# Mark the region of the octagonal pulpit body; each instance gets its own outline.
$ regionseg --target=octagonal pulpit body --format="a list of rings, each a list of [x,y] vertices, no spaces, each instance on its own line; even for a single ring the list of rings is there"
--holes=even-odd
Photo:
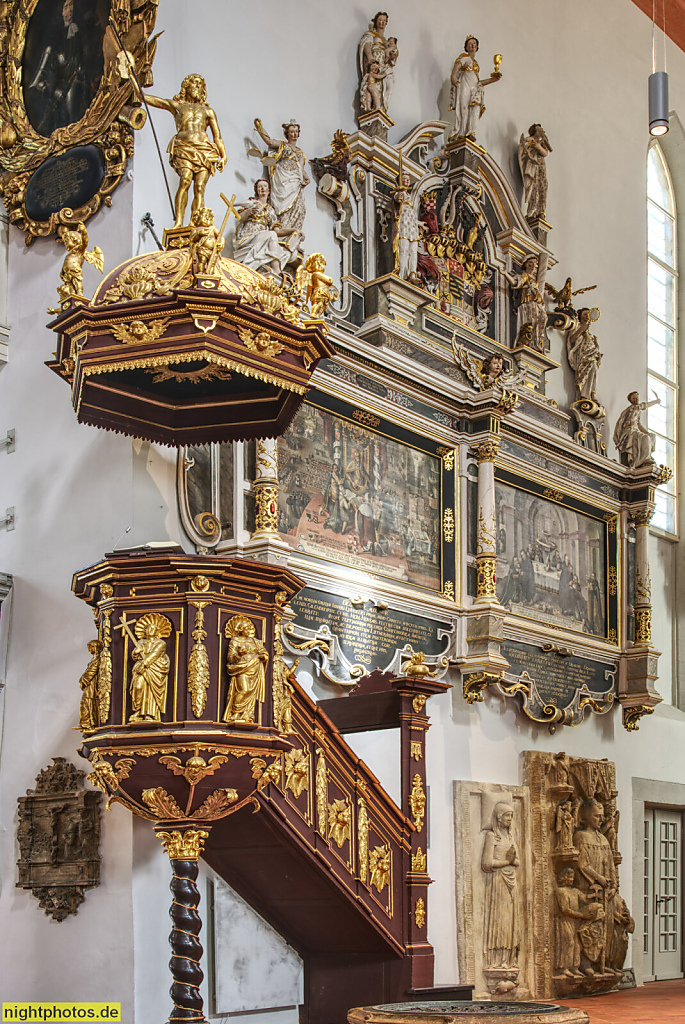
[[[216,276],[194,275],[187,247],[135,257],[108,273],[90,302],[72,299],[49,326],[60,336],[54,360],[46,364],[71,385],[73,406],[80,422],[173,446],[276,436],[283,433],[300,407],[318,360],[335,352],[321,320],[301,320],[299,309],[290,302],[284,286],[232,260],[221,259]]]
[[[253,560],[187,556],[174,545],[121,550],[74,575],[73,592],[94,608],[98,633],[88,646],[92,658],[80,681],[82,690],[80,724],[84,737],[83,755],[92,760],[92,781],[135,813],[156,821],[210,823],[240,806],[268,776],[268,768],[292,746],[282,725],[284,693],[282,651],[277,635],[285,604],[304,584],[286,569]]]

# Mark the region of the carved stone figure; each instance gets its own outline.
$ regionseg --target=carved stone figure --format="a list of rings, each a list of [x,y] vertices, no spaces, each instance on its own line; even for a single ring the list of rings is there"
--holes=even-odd
[[[270,185],[266,179],[259,178],[254,187],[254,199],[239,207],[239,222],[236,230],[233,255],[235,260],[256,270],[266,267],[276,274],[280,273],[294,258],[301,239],[299,232],[282,227],[275,211],[269,201]]]
[[[604,913],[599,903],[592,901],[579,889],[574,887],[575,871],[573,867],[569,866],[560,871],[557,877],[556,901],[557,907],[555,923],[555,968],[573,979],[583,980],[583,975],[579,970],[581,955],[581,945],[579,937],[579,921],[594,921],[602,918]]]
[[[59,237],[67,251],[60,273],[62,284],[57,290],[60,302],[65,301],[71,297],[78,298],[83,298],[83,266],[84,260],[95,266],[101,273],[104,267],[104,256],[102,250],[97,246],[87,252],[88,236],[84,223],[80,222],[76,229],[60,228]]]
[[[393,192],[396,207],[395,230],[393,242],[393,246],[395,257],[394,272],[403,278],[415,284],[419,284],[420,280],[417,275],[419,232],[419,222],[414,207],[409,175],[403,173]]]
[[[633,933],[635,928],[635,922],[631,915],[623,898],[618,893],[614,900],[614,913],[612,942],[607,963],[609,967],[618,972],[622,970],[627,953],[629,941],[629,935]]]
[[[491,826],[485,837],[481,862],[481,866],[486,875],[483,942],[486,968],[510,968],[517,965],[520,945],[520,927],[516,880],[516,870],[519,865],[519,859],[512,830],[513,808],[509,803],[499,802],[494,807]]]
[[[225,631],[230,640],[227,658],[227,668],[230,680],[226,709],[222,720],[229,724],[254,724],[257,703],[262,703],[265,698],[265,669],[269,656],[262,642],[255,635],[255,628],[248,616],[236,615],[228,622]]]
[[[528,219],[545,218],[548,187],[545,160],[548,154],[552,152],[552,148],[541,125],[537,123],[530,126],[527,138],[522,133],[518,148],[518,159],[524,186],[524,199],[527,205],[526,215]]]
[[[602,357],[596,336],[591,333],[592,314],[590,309],[583,308],[578,311],[578,319],[575,325],[568,331],[566,342],[566,348],[569,364],[575,375],[576,390],[578,398],[597,403],[596,391],[597,373]]]
[[[389,99],[394,86],[394,70],[399,53],[395,36],[386,40],[384,33],[387,26],[388,16],[386,12],[378,12],[361,38],[358,48],[358,69],[360,77],[360,104],[364,112],[379,109],[387,113]]]
[[[573,849],[574,816],[571,801],[566,801],[557,807],[555,826],[557,834],[557,851]]]
[[[622,462],[632,468],[639,468],[646,465],[653,465],[654,461],[652,457],[656,442],[655,434],[644,427],[641,421],[641,412],[661,402],[658,396],[651,402],[639,402],[639,392],[633,391],[627,396],[630,404],[620,415],[615,426],[613,438],[616,447],[620,453]]]
[[[297,145],[301,130],[295,119],[283,124],[284,142],[273,138],[266,133],[260,120],[255,118],[254,124],[257,131],[268,148],[267,152],[261,155],[262,164],[268,169],[271,187],[270,200],[278,218],[279,223],[284,230],[299,232],[303,241],[302,229],[306,212],[303,193],[304,188],[311,182],[306,172],[306,156]]]
[[[79,684],[82,691],[79,719],[79,729],[85,733],[97,728],[100,723],[99,716],[98,675],[102,645],[99,640],[92,640],[87,643],[87,648],[92,657],[86,669],[79,680]]]
[[[455,111],[455,124],[454,135],[458,138],[466,137],[474,141],[476,128],[485,108],[483,91],[486,86],[500,80],[502,74],[496,69],[489,78],[480,80],[480,67],[476,59],[476,54],[479,48],[479,40],[473,36],[467,36],[464,45],[464,51],[455,60],[451,74],[450,109]]]
[[[503,270],[503,275],[517,293],[517,332],[516,345],[524,344],[541,351],[543,350],[547,315],[544,303],[544,276],[546,271],[537,255],[529,254],[524,257],[520,272],[516,275]]]
[[[170,659],[167,653],[165,639],[171,634],[172,628],[171,622],[163,614],[152,612],[140,617],[135,624],[136,645],[132,653],[134,664],[130,687],[132,711],[129,721],[160,721],[166,708],[168,677],[170,666]]]
[[[178,133],[171,139],[167,151],[170,155],[170,164],[179,176],[180,180],[174,203],[175,217],[174,228],[182,227],[191,183],[193,187],[192,215],[204,206],[204,193],[208,178],[217,170],[222,171],[226,162],[225,149],[214,110],[207,103],[206,82],[200,74],[190,74],[183,79],[179,93],[171,99],[161,98],[147,94],[143,97],[149,105],[169,111],[174,117]],[[207,134],[209,129],[212,133],[213,141]]]

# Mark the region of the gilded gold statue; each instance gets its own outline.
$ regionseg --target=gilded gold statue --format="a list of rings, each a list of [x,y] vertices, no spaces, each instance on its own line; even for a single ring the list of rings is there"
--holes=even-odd
[[[100,661],[102,646],[101,642],[96,639],[88,642],[87,648],[92,657],[86,669],[80,678],[79,683],[82,693],[80,705],[79,724],[78,728],[84,733],[89,732],[97,728],[100,724],[99,705],[99,698],[97,690]]]
[[[216,273],[217,267],[225,242],[220,230],[215,227],[213,211],[207,207],[203,207],[193,214],[191,218],[192,229],[190,239],[190,255],[198,273],[211,275]]]
[[[172,623],[162,613],[152,612],[139,617],[135,624],[136,645],[132,653],[134,664],[130,688],[132,703],[132,713],[128,722],[143,721],[160,721],[166,708],[168,679],[170,662],[166,649],[165,639],[172,633]]]
[[[206,82],[200,74],[189,74],[183,80],[179,93],[171,99],[161,98],[146,94],[144,98],[148,104],[172,113],[175,119],[177,134],[171,138],[167,151],[170,155],[170,164],[180,178],[174,204],[175,219],[174,228],[182,227],[191,183],[194,187],[191,215],[204,208],[204,192],[209,177],[217,170],[222,171],[226,162],[226,154],[215,112],[207,103]],[[212,131],[213,141],[207,136],[208,128]]]
[[[262,642],[255,635],[255,627],[246,615],[235,615],[227,624],[225,630],[226,637],[230,637],[227,659],[227,666],[230,682],[226,707],[223,719],[227,724],[253,724],[255,720],[256,705],[263,702],[265,698],[265,670],[269,657]]]
[[[298,268],[296,278],[296,285],[304,301],[310,303],[312,319],[322,319],[331,301],[335,301],[339,296],[338,290],[333,285],[332,278],[324,273],[326,266],[326,259],[321,253],[314,253],[307,258],[304,264]]]
[[[87,252],[88,236],[84,223],[80,221],[76,229],[60,228],[59,237],[67,251],[60,273],[61,284],[57,289],[59,299],[61,303],[71,298],[83,298],[83,266],[84,260],[94,265],[101,273],[104,267],[104,253],[98,246]]]

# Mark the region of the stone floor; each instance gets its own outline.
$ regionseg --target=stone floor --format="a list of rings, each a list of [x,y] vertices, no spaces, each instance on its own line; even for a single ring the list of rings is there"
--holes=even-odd
[[[591,1024],[655,1024],[665,1022],[676,1024],[685,1024],[685,979],[681,980],[649,983],[643,987],[589,999],[583,1002],[583,1007],[589,1015]]]

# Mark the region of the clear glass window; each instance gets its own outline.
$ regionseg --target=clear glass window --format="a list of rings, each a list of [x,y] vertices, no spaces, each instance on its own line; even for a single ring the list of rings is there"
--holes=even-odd
[[[676,334],[678,277],[677,273],[676,208],[667,165],[658,144],[649,149],[647,169],[648,295],[647,353],[648,359],[647,402],[659,398],[660,404],[649,407],[647,418],[648,427],[656,436],[654,458],[657,463],[668,466],[674,472],[671,480],[656,490],[656,509],[652,525],[667,532],[677,533],[676,482],[677,455],[676,450],[678,395],[677,341]]]

